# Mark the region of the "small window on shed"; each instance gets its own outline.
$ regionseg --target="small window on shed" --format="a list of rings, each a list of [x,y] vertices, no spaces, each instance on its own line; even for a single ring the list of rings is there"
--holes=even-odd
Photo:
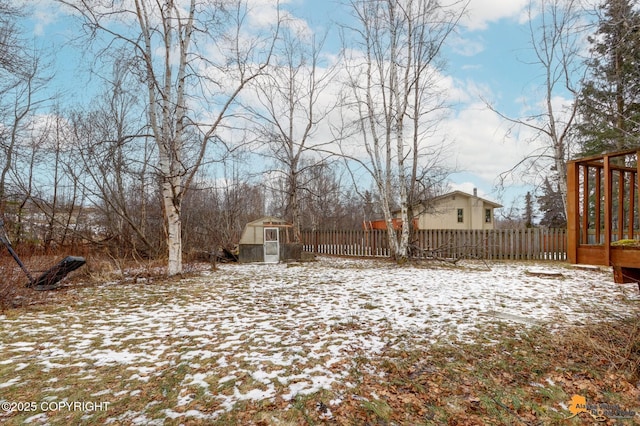
[[[485,222],[487,223],[491,223],[492,220],[491,215],[492,217],[491,210],[491,209],[485,209]]]
[[[271,229],[266,229],[264,230],[265,234],[264,239],[265,237],[265,241],[278,241],[278,230],[273,228],[269,228]]]
[[[458,208],[460,209],[457,209],[457,222],[459,223],[463,223],[464,219],[463,213],[463,209],[462,208]]]

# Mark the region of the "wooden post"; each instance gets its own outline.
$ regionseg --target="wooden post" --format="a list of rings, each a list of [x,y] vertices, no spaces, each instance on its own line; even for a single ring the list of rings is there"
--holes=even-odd
[[[586,164],[582,166],[583,172],[583,183],[582,216],[582,230],[580,244],[589,244],[588,236],[589,226],[589,168]]]
[[[618,180],[618,225],[617,223],[618,232],[617,239],[620,240],[624,238],[624,220],[625,218],[624,211],[625,195],[624,197],[625,177],[625,172],[622,170],[620,170]]]
[[[603,260],[606,265],[610,265],[610,255],[612,224],[612,175],[610,165],[610,157],[606,154],[603,158],[604,164],[604,201],[605,205],[604,218],[604,258]]]
[[[637,152],[636,153],[636,157],[637,169],[636,176],[638,188],[638,206],[637,208],[639,209],[638,214],[638,219],[640,223],[640,151],[639,151]]]
[[[601,168],[597,167],[595,175],[595,225],[595,244],[600,246],[602,237],[601,235],[602,225],[601,210],[602,196],[601,192],[602,178],[602,172]]]
[[[569,262],[575,264],[578,260],[577,254],[578,250],[578,235],[579,231],[578,224],[579,220],[578,197],[579,191],[578,184],[579,180],[578,169],[576,162],[569,162],[567,165],[568,174],[567,179],[567,185],[568,189],[567,194],[567,221],[567,256]]]
[[[376,256],[378,255],[377,250],[377,246],[379,230],[378,231],[377,229],[372,231],[371,240],[371,254],[372,256]]]
[[[634,227],[635,205],[635,182],[636,172],[631,172],[629,179],[629,210],[627,220],[627,239],[634,239]]]
[[[491,236],[493,232],[488,230],[484,230],[483,233],[483,245],[485,254],[485,258],[488,260],[492,260],[493,258],[493,249],[492,245]]]

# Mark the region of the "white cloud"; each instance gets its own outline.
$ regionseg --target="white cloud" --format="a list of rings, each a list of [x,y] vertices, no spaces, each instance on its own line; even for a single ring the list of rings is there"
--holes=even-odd
[[[475,183],[466,181],[468,182],[454,183],[450,183],[449,186],[451,191],[460,191],[469,194],[473,194],[474,190],[478,191],[477,192],[477,196],[492,201],[496,198],[486,192],[481,188],[478,187]]]
[[[455,53],[464,56],[470,57],[475,55],[485,50],[485,42],[481,37],[474,39],[467,37],[453,36],[448,44]]]
[[[470,0],[466,15],[462,20],[462,25],[470,30],[483,30],[487,28],[488,24],[495,22],[501,19],[515,19],[519,22],[526,21],[526,7],[529,0]]]
[[[287,1],[265,0],[252,0],[251,4],[248,11],[248,15],[250,26],[254,29],[263,29],[272,27],[277,23],[280,18],[283,22],[283,26],[290,29],[296,34],[302,36],[312,36],[312,31],[305,20],[295,17],[293,14],[281,8],[283,3],[288,3]]]
[[[57,18],[55,14],[51,13],[48,11],[42,10],[38,10],[33,14],[34,22],[34,27],[33,32],[34,36],[41,36],[45,34],[45,29],[50,25],[55,22]]]
[[[446,85],[442,86],[450,104],[454,105],[467,104],[476,104],[480,98],[491,98],[491,92],[489,86],[485,83],[480,82],[473,80],[468,80],[462,81],[454,79],[452,76],[443,76],[440,82],[446,82]]]
[[[14,0],[13,5],[22,11],[26,15],[30,17],[33,25],[30,29],[36,37],[44,35],[47,27],[55,23],[61,16],[61,6],[52,0]]]
[[[456,149],[456,158],[460,169],[472,173],[489,182],[495,182],[499,174],[512,168],[536,147],[525,142],[531,135],[525,130],[509,133],[508,125],[495,114],[480,103],[465,105],[456,115],[442,123],[443,130],[454,142]]]
[[[439,133],[433,136],[433,140],[446,139],[453,142],[452,149],[456,155],[456,162],[460,168],[474,174],[488,182],[494,182],[500,173],[510,169],[535,148],[525,142],[531,134],[524,131],[505,137],[508,132],[506,124],[479,102],[479,94],[491,95],[486,82],[457,81],[453,76],[441,75],[438,83],[445,88],[448,98],[457,108],[452,116],[441,123]],[[452,38],[449,44],[456,53],[466,56],[476,55],[485,48],[485,40],[481,32],[491,24],[501,20],[512,20],[519,23],[526,18],[527,0],[471,0],[467,15],[463,20],[463,37]],[[247,20],[251,29],[242,35],[248,43],[250,33],[268,28],[277,20],[276,0],[252,0]],[[53,12],[62,13],[59,5],[54,9],[50,9],[54,3],[46,0],[31,0],[38,10],[34,18],[39,24],[36,31],[41,31],[57,19]],[[336,109],[329,120],[318,128],[313,143],[325,143],[333,138],[329,124],[338,126],[341,120],[351,118]],[[340,84],[343,74],[338,73],[329,90],[322,94],[320,103],[329,106],[344,89]],[[233,88],[233,76],[216,69],[207,69],[208,74],[224,88]],[[287,27],[303,35],[311,34],[311,30],[305,21],[294,18],[286,12],[289,19]],[[216,45],[206,44],[208,59],[221,57],[222,53]],[[363,154],[360,140],[355,137],[353,152]],[[241,96],[244,101],[250,100],[254,95],[247,91]],[[473,191],[473,184],[462,184],[465,192]],[[472,64],[468,67],[490,67],[496,64]],[[238,135],[230,131],[225,135],[232,139]],[[359,52],[352,52],[356,57]],[[488,99],[493,96],[484,96]]]

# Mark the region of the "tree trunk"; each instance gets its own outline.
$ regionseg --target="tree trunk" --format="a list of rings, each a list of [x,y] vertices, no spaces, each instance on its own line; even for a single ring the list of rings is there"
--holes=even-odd
[[[563,205],[565,220],[568,220],[567,197],[568,188],[567,183],[567,165],[564,159],[564,151],[562,148],[562,152],[556,152],[555,161],[555,166],[557,171],[558,177],[558,185]],[[556,150],[558,151],[561,150],[561,147]]]
[[[174,190],[170,181],[163,183],[162,189],[163,205],[165,212],[166,224],[167,228],[168,260],[168,267],[167,274],[170,276],[182,273],[182,235],[181,208],[180,204],[173,194]]]
[[[293,173],[292,180],[290,191],[290,197],[289,204],[291,208],[292,217],[293,233],[294,243],[301,243],[302,240],[301,235],[301,218],[300,205],[298,195],[298,186],[297,177],[294,171]]]
[[[265,30],[253,28],[260,34],[243,30],[248,21],[250,2],[241,1],[223,2],[188,0],[183,1],[167,0],[135,0],[128,2],[111,2],[110,7],[105,8],[86,0],[65,0],[65,4],[80,14],[84,22],[94,36],[99,32],[106,36],[103,56],[114,63],[127,62],[134,57],[121,57],[119,52],[135,52],[134,74],[149,92],[146,98],[149,132],[158,147],[157,175],[161,182],[160,186],[168,252],[168,276],[182,273],[182,248],[181,205],[185,193],[204,163],[210,161],[208,147],[219,139],[218,128],[236,104],[236,98],[248,83],[263,73],[270,60],[282,21],[279,14],[277,22],[270,27],[274,32],[265,38]],[[228,79],[226,84],[208,72],[212,68],[224,74]],[[207,125],[200,120],[206,110],[213,116]],[[121,26],[121,22],[129,22],[134,16],[137,20],[137,29],[130,25]],[[200,41],[191,43],[192,36]]]
[[[401,184],[401,192],[400,196],[401,200],[401,206],[400,217],[402,225],[400,240],[398,246],[398,252],[396,256],[396,261],[401,263],[405,262],[408,258],[409,253],[408,249],[409,243],[409,232],[410,228],[408,211],[407,192],[406,186],[403,181]]]
[[[380,197],[382,204],[383,208],[382,209],[387,227],[388,242],[390,250],[390,255],[396,259],[399,251],[397,235],[393,224],[393,220],[392,216],[390,212],[390,207],[389,198],[390,194],[382,189],[387,187],[386,183],[384,186],[379,185]]]

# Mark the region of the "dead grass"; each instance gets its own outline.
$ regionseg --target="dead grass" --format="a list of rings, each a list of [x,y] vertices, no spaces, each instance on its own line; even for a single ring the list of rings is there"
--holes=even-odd
[[[0,399],[11,401],[46,401],[63,396],[70,401],[115,401],[107,411],[79,412],[48,412],[47,424],[103,424],[108,418],[114,424],[131,424],[137,413],[144,413],[143,423],[155,420],[164,424],[205,425],[555,425],[580,425],[592,420],[586,413],[567,420],[571,413],[567,408],[573,395],[583,395],[589,402],[616,404],[627,410],[640,411],[640,322],[637,318],[572,326],[555,332],[541,326],[525,327],[496,318],[494,322],[476,330],[471,343],[444,338],[426,348],[387,349],[375,355],[354,348],[352,355],[330,366],[333,372],[348,372],[330,388],[285,400],[281,396],[290,384],[272,380],[277,397],[258,401],[241,401],[214,420],[195,417],[167,418],[167,411],[183,413],[193,409],[208,415],[223,409],[213,393],[224,395],[256,389],[266,390],[266,386],[247,374],[227,377],[238,365],[226,369],[216,366],[217,358],[202,358],[195,364],[184,358],[190,348],[188,338],[168,334],[156,344],[180,349],[167,351],[154,364],[159,374],[144,374],[145,362],[136,363],[136,370],[125,364],[95,366],[69,361],[66,365],[44,369],[30,365],[16,372],[15,365],[0,363],[0,377],[19,377],[31,385],[4,387]],[[72,291],[81,282],[91,283],[110,281],[117,283],[109,301],[114,306],[152,305],[165,303],[164,292],[171,292],[171,286],[161,278],[160,265],[156,263],[116,265],[104,258],[88,262],[89,267],[60,291],[33,293],[48,303],[14,308],[5,317],[11,321],[27,310],[38,310],[48,314],[67,309],[68,305],[86,303]],[[158,284],[144,299],[131,300],[131,292],[114,290],[134,284]],[[285,376],[295,375],[299,369],[314,368],[308,359],[303,365],[280,366],[264,363],[263,372],[286,370]],[[0,423],[18,426],[33,414],[28,412],[0,413]],[[58,338],[54,334],[47,336],[28,336],[20,339],[43,343],[34,349],[46,357],[48,340]],[[265,298],[265,303],[273,303],[273,315],[295,308],[292,301]],[[334,325],[333,331],[359,329],[356,316]],[[209,391],[197,385],[194,377],[216,369],[216,375],[208,375]],[[235,352],[249,352],[249,335],[239,335]],[[122,351],[142,343],[133,335]],[[90,319],[78,317],[74,326],[84,327]],[[210,349],[211,342],[192,343],[202,350]],[[93,306],[89,310],[98,318],[101,306]],[[364,304],[362,309],[375,310],[376,304]],[[304,332],[291,323],[291,332]],[[406,335],[408,342],[422,337]],[[237,286],[248,286],[246,282],[238,281]],[[123,328],[122,336],[132,332]],[[599,424],[614,424],[613,419]],[[179,302],[179,294],[170,299]],[[312,362],[325,363],[324,358]],[[176,407],[176,399],[184,402]]]
[[[282,400],[242,401],[214,421],[194,418],[168,420],[163,424],[274,425],[367,424],[372,425],[580,425],[590,419],[586,415],[567,420],[571,413],[566,408],[575,393],[595,403],[607,402],[631,410],[639,410],[640,388],[638,373],[640,338],[634,321],[621,321],[615,323],[584,325],[554,335],[541,328],[532,328],[525,332],[519,327],[501,324],[478,333],[478,343],[471,344],[453,341],[437,343],[427,351],[389,351],[374,357],[364,354],[353,354],[349,376],[331,389],[296,397],[291,402]],[[183,412],[192,409],[207,413],[220,409],[218,402],[197,386],[183,387],[188,375],[196,373],[187,363],[166,359],[169,364],[162,374],[147,381],[130,380],[131,374],[118,367],[106,367],[93,371],[91,380],[82,380],[86,373],[82,367],[55,370],[41,378],[44,383],[51,383],[47,388],[21,387],[4,396],[11,400],[41,401],[53,394],[47,389],[64,388],[69,400],[96,400],[101,389],[111,388],[107,401],[117,395],[118,403],[111,406],[107,413],[97,412],[87,417],[81,413],[56,413],[49,419],[51,424],[99,424],[107,418],[127,418],[127,412],[145,412],[148,419],[162,418],[165,408]],[[239,389],[256,387],[250,376],[242,376],[221,384],[217,392],[230,392],[233,384],[242,383]],[[177,409],[167,402],[186,397],[188,402]],[[9,424],[20,424],[26,416],[4,419]],[[609,420],[599,424],[616,424]]]
[[[166,279],[165,266],[166,262],[162,259],[145,260],[141,259],[133,260],[116,259],[106,254],[98,254],[83,253],[87,261],[86,265],[68,275],[61,283],[60,288],[53,291],[35,291],[26,287],[28,278],[12,257],[5,253],[0,253],[0,274],[3,278],[0,282],[0,314],[12,309],[48,303],[61,303],[65,298],[59,294],[68,288],[77,288],[81,286],[91,286],[107,282],[126,283],[152,283],[156,281]],[[27,253],[19,253],[20,258],[30,273],[35,278],[65,257],[67,255],[39,255]],[[185,277],[193,271],[199,271],[209,266],[202,264],[194,264],[186,267]]]
[[[43,303],[48,299],[46,295],[26,288],[28,281],[26,274],[21,270],[13,258],[8,255],[0,255],[0,274],[3,278],[0,282],[0,312],[13,308]],[[44,256],[30,256],[23,261],[28,269],[34,277],[38,276],[38,270],[46,270]],[[54,265],[51,262],[49,266]],[[0,249],[4,249],[1,245]]]
[[[574,394],[584,396],[589,402],[617,404],[622,408],[638,411],[640,394],[638,367],[640,360],[640,338],[636,319],[612,323],[584,325],[553,334],[541,328],[533,328],[526,331],[502,323],[478,333],[478,343],[442,342],[425,351],[390,351],[374,359],[360,357],[356,362],[356,371],[375,371],[380,374],[359,374],[355,389],[343,388],[338,393],[355,394],[357,398],[348,398],[333,410],[338,424],[349,424],[356,419],[358,424],[473,425],[483,424],[510,425],[548,425],[581,424],[590,419],[587,414],[567,421],[571,413],[566,409]],[[614,424],[613,419],[602,424]]]

